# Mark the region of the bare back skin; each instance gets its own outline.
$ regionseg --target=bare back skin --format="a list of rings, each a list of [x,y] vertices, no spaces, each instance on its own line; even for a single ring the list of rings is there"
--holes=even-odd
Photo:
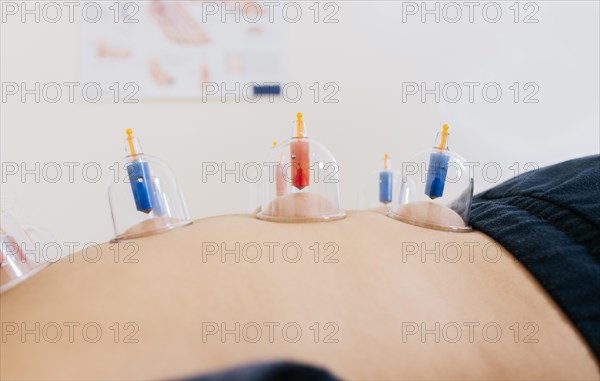
[[[342,379],[600,379],[598,364],[580,334],[539,284],[504,248],[481,232],[449,233],[405,224],[375,212],[349,212],[345,219],[327,223],[281,224],[258,220],[248,214],[201,219],[189,226],[150,237],[99,246],[102,256],[95,262],[93,248],[64,259],[0,296],[0,316],[3,327],[0,357],[1,379],[156,379],[189,377],[254,362],[277,360],[298,361],[324,367]],[[41,323],[37,334],[23,334],[23,328],[35,331],[35,323]],[[56,341],[54,323],[62,327],[62,336]]]

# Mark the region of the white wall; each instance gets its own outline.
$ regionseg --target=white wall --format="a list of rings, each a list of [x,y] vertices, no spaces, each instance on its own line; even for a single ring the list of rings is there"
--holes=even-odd
[[[273,139],[287,138],[295,111],[304,112],[312,136],[328,146],[340,163],[343,208],[356,208],[362,178],[376,166],[383,152],[390,152],[396,163],[429,146],[442,123],[448,122],[452,127],[451,147],[470,161],[497,162],[502,169],[502,181],[514,175],[510,168],[515,161],[522,167],[529,162],[545,165],[599,152],[599,2],[538,2],[537,24],[514,23],[508,2],[502,2],[503,18],[499,23],[487,23],[476,10],[474,23],[464,19],[457,23],[421,21],[415,16],[403,23],[401,2],[339,2],[338,24],[316,24],[307,17],[297,24],[285,23],[285,56],[287,80],[301,83],[306,91],[311,82],[335,82],[339,84],[338,104],[314,103],[307,93],[297,105],[280,100],[274,103],[204,103],[199,100],[173,101],[143,101],[139,104],[64,102],[54,104],[19,101],[16,96],[1,104],[1,162],[24,162],[32,169],[35,163],[98,162],[107,173],[110,164],[122,158],[123,129],[134,127],[147,153],[160,157],[172,167],[186,196],[191,215],[196,218],[227,213],[250,212],[256,197],[251,183],[221,182],[215,177],[203,184],[201,177],[201,162],[242,162],[263,161]],[[1,185],[2,208],[23,221],[49,229],[61,241],[104,241],[111,238],[112,228],[106,193],[107,176],[97,183],[86,182],[78,171],[72,184],[65,175],[58,183],[9,176]],[[78,24],[66,21],[58,24],[25,22],[11,16],[1,27],[1,82],[63,82],[79,80]],[[478,92],[472,104],[463,98],[456,103],[411,100],[402,103],[402,82],[499,82],[504,92],[500,103],[487,103]],[[538,104],[514,103],[508,87],[514,82],[539,84]],[[476,192],[495,185],[475,172]]]

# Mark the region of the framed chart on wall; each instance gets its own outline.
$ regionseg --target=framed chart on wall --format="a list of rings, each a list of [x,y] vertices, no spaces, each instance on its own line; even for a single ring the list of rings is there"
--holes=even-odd
[[[270,21],[264,5],[259,2],[237,1],[180,1],[152,0],[148,1],[107,1],[82,3],[82,15],[80,45],[81,80],[85,83],[94,84],[91,94],[101,91],[103,99],[118,98],[124,101],[147,98],[222,98],[224,93],[232,94],[226,100],[247,99],[255,94],[278,93],[282,74],[282,28],[280,23]]]

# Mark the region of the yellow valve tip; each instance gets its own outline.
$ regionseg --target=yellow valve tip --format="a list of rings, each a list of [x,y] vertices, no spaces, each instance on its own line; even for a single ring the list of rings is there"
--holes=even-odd
[[[273,141],[272,144],[272,148],[275,148],[277,145],[278,144],[277,141]]]
[[[390,154],[386,153],[384,155],[384,169],[388,169],[388,165],[389,155]]]
[[[132,156],[136,156],[137,154],[133,140],[133,132],[131,128],[128,128],[126,131],[127,136],[128,134],[128,138],[127,138],[130,150]]]
[[[447,140],[449,127],[448,124],[444,124],[440,143],[439,149],[442,150],[446,149],[447,145]]]
[[[297,138],[303,138],[304,136],[304,128],[303,115],[300,111],[296,114],[297,118],[297,125],[296,123],[297,131]]]

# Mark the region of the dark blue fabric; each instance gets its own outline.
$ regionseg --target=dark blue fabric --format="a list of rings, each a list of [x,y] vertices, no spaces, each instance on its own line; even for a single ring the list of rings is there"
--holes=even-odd
[[[330,374],[325,370],[306,365],[289,362],[268,362],[270,363],[255,364],[236,368],[222,372],[206,375],[191,379],[188,381],[339,381],[339,379]]]
[[[600,154],[565,162],[526,173],[475,196],[473,202],[470,222],[473,227],[484,232],[504,246],[509,251],[531,272],[569,317],[585,338],[596,355],[600,360]]]

